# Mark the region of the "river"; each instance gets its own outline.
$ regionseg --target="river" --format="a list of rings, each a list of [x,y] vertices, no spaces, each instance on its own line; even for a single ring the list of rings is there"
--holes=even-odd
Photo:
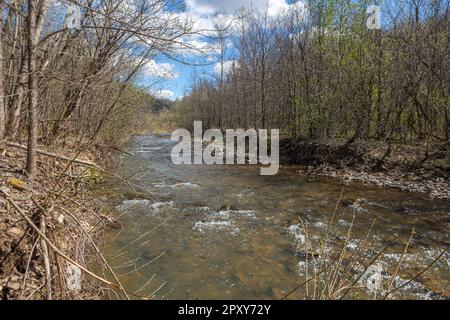
[[[326,251],[338,253],[343,245],[349,254],[357,249],[376,218],[369,240],[371,250],[365,263],[383,246],[389,247],[377,260],[383,282],[380,290],[387,289],[413,229],[415,233],[392,287],[408,284],[392,296],[396,298],[421,299],[438,299],[450,278],[450,257],[448,252],[426,272],[410,283],[406,283],[425,267],[449,245],[450,205],[448,201],[431,199],[425,195],[353,184],[346,184],[334,179],[301,175],[295,167],[283,167],[277,176],[261,176],[258,167],[233,165],[213,166],[198,165],[182,166],[171,164],[170,152],[174,144],[168,136],[147,135],[134,138],[128,150],[132,155],[123,155],[113,173],[124,178],[108,178],[98,186],[96,192],[120,219],[121,225],[111,229],[107,234],[103,251],[126,288],[137,295],[158,299],[280,299],[310,276],[320,257],[320,248],[313,248],[327,232],[327,227],[343,188],[342,201],[335,214]],[[363,278],[358,281],[361,286],[357,293],[350,293],[346,298],[372,298],[377,291],[366,289]],[[290,299],[312,298],[311,288],[303,287],[289,295]],[[351,230],[351,240],[344,242],[353,218],[355,222]]]

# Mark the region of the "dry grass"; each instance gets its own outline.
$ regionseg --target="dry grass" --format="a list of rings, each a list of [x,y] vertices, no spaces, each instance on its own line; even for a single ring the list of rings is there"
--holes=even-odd
[[[96,245],[101,238],[104,230],[111,222],[108,213],[100,210],[101,206],[89,194],[90,186],[97,177],[92,173],[99,171],[70,161],[44,156],[40,158],[37,176],[30,181],[22,169],[25,158],[25,151],[3,147],[3,154],[0,160],[2,176],[0,182],[2,188],[0,194],[1,201],[0,224],[2,231],[0,254],[0,285],[3,299],[97,299],[101,296],[104,285],[117,292],[119,296],[125,298],[129,297],[100,251]],[[81,270],[81,291],[70,287],[70,267]],[[12,177],[25,183],[23,188],[16,188],[7,181]],[[90,269],[92,265],[99,265],[97,272]]]
[[[341,245],[334,249],[335,242],[331,238],[331,230],[335,227],[335,217],[341,201],[342,193],[329,220],[325,235],[312,235],[305,221],[300,222],[305,236],[304,246],[306,253],[304,276],[304,281],[280,299],[287,299],[300,290],[305,291],[305,299],[318,300],[369,299],[387,299],[400,298],[394,294],[415,281],[433,267],[446,253],[447,249],[443,250],[427,265],[408,280],[396,286],[395,281],[403,267],[404,257],[414,239],[415,230],[411,230],[411,235],[405,246],[398,263],[392,273],[382,272],[379,285],[369,289],[368,282],[374,280],[372,270],[380,265],[382,257],[390,246],[381,246],[376,242],[372,241],[372,233],[377,219],[373,220],[370,227],[363,238],[356,242],[357,246],[349,251],[349,245],[352,239],[352,234],[355,224],[356,214],[355,210]],[[444,284],[440,297],[444,297],[449,284]]]

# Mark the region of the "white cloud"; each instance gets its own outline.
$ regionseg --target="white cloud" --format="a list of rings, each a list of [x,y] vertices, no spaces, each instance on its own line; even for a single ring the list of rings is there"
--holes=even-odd
[[[280,12],[284,11],[282,10],[286,10],[291,6],[284,0],[270,0],[269,3],[268,12],[269,16],[275,16]]]
[[[194,23],[194,30],[206,34],[210,31],[215,29],[215,19],[217,16],[221,16],[223,20],[231,22],[235,13],[243,8],[253,12],[257,11],[264,12],[267,8],[269,16],[275,16],[282,11],[289,8],[292,4],[288,4],[285,0],[185,0],[186,6],[186,12],[178,13],[178,17],[191,19]]]
[[[144,67],[143,71],[143,75],[147,77],[155,78],[159,78],[167,80],[173,80],[177,79],[179,75],[174,71],[174,64],[168,63],[159,63],[152,59],[148,61],[148,62]]]
[[[173,100],[173,99],[175,95],[173,91],[166,89],[162,89],[164,90],[161,90],[153,92],[153,95],[157,98],[164,99],[168,99]]]
[[[236,60],[227,60],[229,61],[225,61],[223,65],[224,74],[226,75],[230,73],[233,69],[238,67],[239,66],[239,62]],[[214,71],[216,74],[220,74],[221,73],[221,69],[222,67],[220,62],[214,65]]]
[[[209,38],[204,36],[213,36],[209,31],[215,30],[215,23],[220,19],[226,26],[233,23],[234,14],[239,10],[244,8],[253,12],[258,11],[263,12],[267,9],[268,14],[271,18],[297,4],[288,4],[286,0],[185,0],[186,7],[186,11],[178,14],[179,18],[187,19],[194,22],[194,31],[199,33],[185,38],[181,40],[175,51],[180,54],[186,56],[206,56],[218,53],[218,48],[213,45]],[[300,0],[296,2],[304,5],[304,0]],[[229,31],[233,32],[234,27]]]
[[[186,0],[187,7],[190,13],[195,17],[199,17],[213,15],[219,12],[226,14],[232,14],[242,8],[257,10],[265,10],[268,6],[268,11],[269,15],[274,15],[282,10],[289,8],[290,5],[284,0]]]
[[[183,38],[178,47],[178,52],[186,56],[199,56],[204,55],[206,56],[214,53],[218,51],[218,50],[214,44],[203,40],[197,36],[195,37]]]

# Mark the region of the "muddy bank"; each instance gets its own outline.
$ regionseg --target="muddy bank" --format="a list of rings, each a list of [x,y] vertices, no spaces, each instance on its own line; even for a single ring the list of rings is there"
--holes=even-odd
[[[99,203],[89,193],[91,186],[101,178],[101,170],[97,167],[68,161],[49,156],[39,155],[38,172],[33,180],[28,179],[24,170],[26,155],[24,150],[3,144],[0,148],[0,300],[19,299],[97,299],[102,293],[102,288],[107,286],[108,281],[94,280],[95,276],[105,280],[105,275],[88,274],[89,266],[101,260],[96,249],[96,243],[101,240],[104,230],[111,222]],[[96,152],[86,152],[76,157],[86,163],[94,163]],[[67,153],[67,148],[64,155],[70,158],[76,156]],[[61,155],[61,150],[47,150]]]
[[[326,143],[309,142],[302,140],[282,140],[279,145],[282,164],[298,165],[300,173],[310,175],[321,175],[341,179],[347,182],[357,181],[366,184],[400,189],[404,191],[426,193],[435,198],[445,199],[450,198],[450,161],[448,144],[435,145],[431,146],[423,145],[413,145],[409,146],[393,144],[389,147],[386,143],[372,142],[336,143]]]

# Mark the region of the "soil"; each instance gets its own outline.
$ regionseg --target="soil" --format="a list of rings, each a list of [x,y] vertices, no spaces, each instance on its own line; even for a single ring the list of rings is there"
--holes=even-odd
[[[356,181],[366,184],[400,189],[409,192],[418,192],[425,193],[434,198],[446,199],[450,198],[450,155],[448,143],[430,146],[418,144],[414,145],[392,144],[390,148],[384,143],[379,142],[329,143],[308,142],[300,140],[281,140],[280,145],[281,163],[299,166],[300,174],[329,176],[349,182]]]
[[[45,246],[37,233],[12,204],[16,203],[36,226],[42,227],[45,220],[45,235],[59,250],[85,268],[96,261],[96,254],[93,249],[91,238],[96,242],[101,239],[103,231],[110,223],[109,218],[102,212],[100,204],[89,194],[90,187],[101,175],[95,170],[46,156],[39,156],[38,172],[32,180],[28,178],[25,171],[25,151],[2,144],[0,148],[0,300],[21,299],[48,299],[51,292],[52,299],[97,299],[101,294],[102,286],[98,281],[94,281],[83,273],[79,282],[79,286],[71,284],[73,273],[75,266],[48,247],[48,258],[50,265],[50,286],[46,280],[46,271],[44,266]],[[77,158],[90,161],[93,156],[87,152]]]

